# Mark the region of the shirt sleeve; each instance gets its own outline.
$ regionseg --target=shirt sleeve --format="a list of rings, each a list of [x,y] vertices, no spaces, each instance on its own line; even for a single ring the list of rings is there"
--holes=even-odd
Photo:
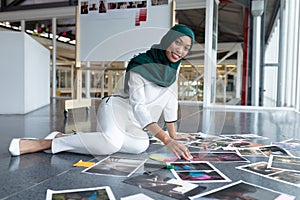
[[[175,81],[169,88],[170,95],[169,96],[169,100],[168,100],[166,105],[164,108],[163,112],[164,114],[164,118],[165,122],[173,122],[177,121],[178,117],[178,88],[177,81]]]
[[[149,110],[146,104],[144,103],[146,102],[145,95],[144,86],[145,88],[145,83],[144,81],[139,75],[135,73],[129,72],[130,73],[128,82],[129,90],[129,99],[133,113],[134,116],[141,126],[143,128],[152,123],[153,123],[153,121],[149,112]]]

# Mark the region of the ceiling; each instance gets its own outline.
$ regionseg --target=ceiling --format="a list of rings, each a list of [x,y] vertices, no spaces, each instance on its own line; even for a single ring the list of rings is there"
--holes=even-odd
[[[21,0],[7,0],[5,1],[1,1],[0,11],[0,22],[10,21],[11,26],[20,26],[22,19],[26,20],[26,29],[32,30],[36,29],[41,33],[51,30],[52,21],[50,15],[54,15],[57,19],[57,34],[68,38],[71,40],[76,40],[76,33],[75,29],[76,25],[75,20],[75,6],[79,2],[70,0],[69,1],[57,0],[50,1],[34,0],[29,1]],[[250,0],[220,0],[218,12],[219,13],[218,22],[218,43],[228,43],[243,42],[244,38],[244,29],[245,9],[250,5]],[[179,23],[186,24],[194,30],[197,43],[204,43],[205,35],[205,9],[201,8],[201,5],[205,4],[205,0],[177,0],[179,4],[176,4],[182,8],[176,9],[176,19]],[[264,22],[264,37],[266,42],[271,33],[272,27],[277,16],[280,1],[276,0],[265,0],[265,11],[263,16]],[[75,45],[67,42],[57,42],[57,53],[58,60],[65,61],[75,61]],[[35,34],[34,37],[46,46],[51,46],[51,38],[37,36],[41,34]],[[9,29],[4,26],[0,26],[3,29]],[[31,18],[27,16],[32,16]]]

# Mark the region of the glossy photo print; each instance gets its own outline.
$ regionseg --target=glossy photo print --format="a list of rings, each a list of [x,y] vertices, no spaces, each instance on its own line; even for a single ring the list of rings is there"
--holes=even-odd
[[[231,180],[215,167],[211,164],[209,162],[197,161],[193,162],[181,162],[167,163],[174,166],[174,169],[171,169],[171,171],[175,177],[179,180],[197,183],[224,182],[230,182]]]
[[[151,191],[165,195],[171,197],[175,199],[187,199],[189,195],[190,196],[193,196],[202,192],[206,189],[206,187],[191,183],[185,182],[175,179],[166,176],[161,174],[155,173],[151,173],[153,174],[144,174],[131,177],[123,181],[125,183],[137,186],[137,187],[147,189]]]
[[[287,150],[275,145],[268,145],[264,146],[258,147],[266,156],[274,155],[281,156],[292,156],[292,154]]]
[[[300,150],[300,139],[291,138],[291,139],[286,140],[279,142],[272,142],[272,144],[279,146],[282,148],[289,150]]]
[[[258,162],[256,163],[252,163],[248,165],[246,165],[235,167],[238,169],[239,169],[260,175],[265,176],[276,173],[281,172],[283,171],[278,169],[272,168],[268,168],[267,165],[269,163],[265,162]]]
[[[252,200],[291,200],[295,199],[295,197],[287,194],[280,193],[276,191],[256,185],[245,182],[240,180],[236,182],[217,189],[212,190],[193,197],[191,199],[203,198],[204,199],[218,199],[222,200],[226,199],[235,200],[235,199],[240,200],[245,200],[243,199]]]
[[[109,156],[94,165],[82,171],[86,173],[96,174],[118,176],[124,176],[128,177],[133,173],[142,165],[143,165],[146,160],[133,159],[127,158],[122,158]]]
[[[235,167],[238,169],[243,170],[247,172],[256,174],[270,179],[274,181],[278,181],[283,183],[292,185],[298,187],[300,187],[300,172],[292,171],[286,171],[281,169],[271,168],[268,167],[268,162],[258,162],[256,163],[252,163],[248,165],[246,165]]]
[[[192,161],[201,161],[218,162],[248,162],[250,161],[240,155],[236,152],[231,152],[227,151],[229,152],[191,152],[191,154],[193,157]]]
[[[284,170],[295,171],[300,172],[300,159],[299,157],[283,156],[276,156],[272,155],[269,157],[268,166],[269,167],[276,168]]]

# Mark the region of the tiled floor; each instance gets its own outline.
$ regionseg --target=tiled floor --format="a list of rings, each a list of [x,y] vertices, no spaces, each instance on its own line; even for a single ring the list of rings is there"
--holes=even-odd
[[[153,192],[123,183],[124,177],[113,177],[87,174],[80,172],[84,169],[71,166],[79,160],[90,161],[97,161],[105,156],[96,158],[92,156],[64,153],[53,155],[42,153],[29,154],[18,157],[11,157],[8,152],[8,146],[11,139],[17,137],[44,137],[51,131],[56,130],[69,133],[73,130],[80,131],[94,131],[96,126],[95,114],[99,101],[93,101],[93,105],[89,112],[84,108],[74,109],[69,112],[69,118],[65,120],[63,110],[63,100],[56,99],[52,101],[50,105],[39,109],[26,115],[0,115],[0,133],[1,137],[0,154],[0,182],[1,186],[0,193],[0,199],[33,200],[45,199],[47,189],[52,189],[57,190],[104,186],[109,185],[117,199],[138,193],[143,193],[155,199],[172,199]],[[271,139],[264,142],[267,144],[273,141],[280,141],[292,138],[300,139],[300,114],[293,111],[258,111],[216,110],[202,109],[201,106],[192,106],[182,105],[180,108],[180,119],[178,123],[178,127],[180,131],[189,132],[201,131],[206,133],[218,135],[222,133],[229,134],[254,133]],[[233,181],[244,180],[273,190],[290,194],[300,198],[300,191],[298,187],[276,181],[272,181],[264,177],[241,171],[234,167],[243,164],[239,163],[232,164],[216,163],[215,166],[222,171]],[[116,155],[136,158],[148,158],[149,153],[156,152],[165,150],[160,146],[152,145],[146,152],[140,155],[130,155],[118,154]],[[225,183],[206,183],[207,191],[225,185]],[[268,158],[255,158],[249,158],[250,162],[264,161]],[[163,170],[159,172],[172,177],[171,171]],[[299,152],[292,152],[294,155],[299,156]],[[267,198],[258,197],[258,199],[266,200]]]

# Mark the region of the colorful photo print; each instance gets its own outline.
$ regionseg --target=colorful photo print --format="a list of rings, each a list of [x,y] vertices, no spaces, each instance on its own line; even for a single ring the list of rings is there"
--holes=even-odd
[[[219,162],[248,162],[250,161],[240,155],[236,152],[191,152],[191,154],[193,157],[192,161],[202,161]]]
[[[260,151],[261,150],[266,156],[274,155],[283,156],[292,156],[292,155],[289,151],[282,148],[278,146],[274,145],[266,145],[268,146],[264,146],[258,147]]]
[[[153,153],[149,155],[149,158],[156,161],[167,162],[173,162],[179,159],[172,153]]]
[[[173,163],[168,163],[173,166],[174,166],[174,170],[176,171],[191,170],[214,170],[215,168],[208,162],[171,162]]]
[[[115,200],[115,198],[109,186],[103,186],[105,187],[88,188],[76,189],[68,190],[64,190],[56,191],[48,189],[47,192],[46,196],[46,200],[65,200],[70,199],[74,200],[78,199],[92,199],[111,200]]]
[[[133,159],[129,158],[125,158],[113,157],[109,156],[94,165],[84,170],[83,171],[83,172],[88,173],[102,175],[124,176],[128,177],[136,171],[140,166],[144,164],[146,160]]]
[[[125,183],[137,186],[137,187],[147,189],[151,191],[165,195],[171,197],[175,199],[187,199],[189,195],[190,196],[193,196],[204,191],[207,187],[199,186],[196,184],[180,181],[167,177],[163,175],[154,173],[155,174],[144,174],[135,176],[127,179],[123,181]]]
[[[169,164],[174,166],[174,169],[171,169],[171,171],[176,178],[176,179],[189,182],[200,183],[207,182],[205,183],[212,182],[227,182],[232,181],[220,171],[211,164],[208,162],[175,162],[173,163],[169,163]]]
[[[272,155],[269,157],[268,166],[269,167],[275,168],[292,171],[296,171],[300,172],[300,159],[299,157],[283,156],[276,156]]]
[[[282,170],[273,168],[269,168],[267,167],[268,163],[266,162],[256,162],[258,163],[254,163],[247,165],[239,166],[235,168],[243,170],[245,171],[249,171],[248,172],[260,175],[265,176],[276,173],[281,172],[282,172]]]
[[[249,200],[268,199],[278,199],[291,200],[295,199],[295,197],[287,194],[282,193],[266,188],[246,182],[240,180],[236,182],[217,189],[212,190],[193,197],[190,199],[196,199],[200,197],[204,198],[213,199],[238,199],[240,200],[245,199]]]

